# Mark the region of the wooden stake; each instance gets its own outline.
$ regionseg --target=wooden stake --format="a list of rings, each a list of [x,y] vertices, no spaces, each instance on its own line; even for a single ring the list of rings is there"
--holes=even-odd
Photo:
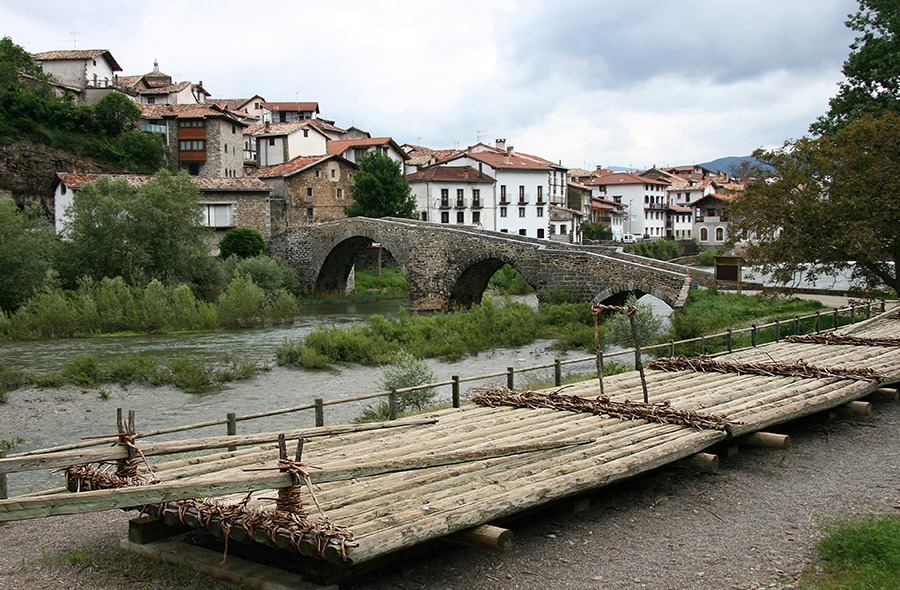
[[[789,448],[791,444],[791,440],[789,435],[778,434],[767,432],[755,432],[741,437],[735,440],[736,444],[752,447],[771,448],[784,449]]]
[[[719,465],[719,456],[714,454],[701,452],[675,462],[672,465],[677,468],[681,469],[698,471],[705,473],[717,473]]]
[[[514,542],[514,537],[513,532],[507,529],[486,524],[447,535],[446,539],[450,541],[468,545],[486,548],[501,553],[507,553],[512,549]]]

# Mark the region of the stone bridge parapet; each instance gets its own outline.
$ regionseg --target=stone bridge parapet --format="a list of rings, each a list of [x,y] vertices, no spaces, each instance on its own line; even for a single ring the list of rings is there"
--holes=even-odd
[[[479,302],[491,276],[506,263],[515,267],[535,290],[540,302],[558,291],[578,301],[621,302],[629,293],[652,294],[673,307],[680,307],[685,302],[691,281],[687,274],[619,258],[578,246],[483,230],[476,230],[401,219],[373,219],[358,217],[344,220],[293,228],[272,239],[270,246],[272,254],[283,259],[296,270],[300,286],[306,291],[327,294],[343,293],[358,253],[376,242],[392,254],[409,283],[411,306],[414,310],[445,310],[453,306],[468,306]]]

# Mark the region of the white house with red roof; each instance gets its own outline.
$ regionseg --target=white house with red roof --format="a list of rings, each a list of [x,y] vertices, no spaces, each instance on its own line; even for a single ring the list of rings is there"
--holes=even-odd
[[[298,120],[288,123],[266,123],[250,125],[244,129],[245,143],[245,160],[253,160],[259,167],[279,165],[301,156],[323,155],[327,153],[329,138],[311,120]]]
[[[116,86],[135,97],[136,101],[141,104],[200,104],[205,103],[210,95],[203,87],[202,81],[195,84],[188,81],[175,82],[171,76],[160,71],[157,61],[154,61],[153,71],[141,75],[125,76],[118,76]]]
[[[715,193],[703,197],[690,205],[693,211],[693,238],[700,246],[711,247],[720,247],[727,241],[729,220],[727,212],[727,205],[734,198],[733,194]]]
[[[272,189],[259,179],[246,177],[226,178],[193,177],[193,181],[199,190],[202,213],[202,224],[215,232],[210,244],[217,244],[227,230],[233,227],[251,227],[267,238],[271,237],[269,198]],[[120,174],[102,175],[98,174],[58,173],[54,186],[54,226],[57,233],[63,233],[75,195],[85,184],[94,182],[102,176],[106,176],[113,180],[124,180],[130,188],[136,190],[152,179],[150,175]]]
[[[43,71],[51,76],[51,80],[58,92],[74,96],[76,101],[86,104],[94,104],[107,94],[115,90],[117,75],[122,69],[109,51],[105,49],[89,49],[85,50],[66,50],[50,51],[33,54],[32,57],[40,64]]]
[[[357,164],[367,154],[373,151],[378,151],[401,165],[401,171],[404,163],[409,157],[397,143],[391,137],[362,137],[360,138],[342,139],[329,141],[327,147],[327,153],[341,156],[348,160]]]
[[[465,151],[442,162],[442,166],[466,166],[494,179],[494,190],[487,203],[493,210],[495,222],[493,230],[544,239],[550,238],[551,228],[548,210],[549,204],[566,207],[567,169],[546,159],[514,151],[511,146],[507,148],[505,140],[497,140],[495,147],[477,144]],[[420,210],[424,208],[420,203]]]
[[[283,123],[304,120],[314,119],[319,113],[319,104],[316,102],[266,102],[262,105],[271,113],[271,122],[276,123]]]
[[[649,239],[660,239],[666,237],[666,225],[668,202],[666,191],[668,181],[644,177],[638,173],[614,172],[593,179],[592,185],[605,190],[606,198],[622,205],[625,212],[624,233],[637,235]]]
[[[439,165],[418,170],[405,176],[410,185],[412,194],[416,200],[418,215],[421,220],[435,223],[474,226],[489,229],[496,229],[495,211],[493,198],[495,179],[469,166],[443,166]]]

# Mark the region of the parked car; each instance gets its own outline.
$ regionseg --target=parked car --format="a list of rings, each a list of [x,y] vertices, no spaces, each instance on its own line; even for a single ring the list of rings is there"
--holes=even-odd
[[[637,236],[633,234],[629,233],[627,233],[622,235],[622,243],[629,244],[633,244],[637,242]]]

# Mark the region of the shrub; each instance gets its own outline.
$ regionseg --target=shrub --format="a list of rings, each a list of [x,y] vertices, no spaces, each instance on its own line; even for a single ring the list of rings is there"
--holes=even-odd
[[[634,295],[628,295],[625,306],[637,306],[638,310],[634,317],[638,339],[640,345],[645,345],[650,342],[660,334],[662,330],[661,321],[655,316],[651,307],[645,303],[639,303]],[[608,342],[630,347],[635,345],[631,327],[631,321],[624,312],[616,312],[605,323]]]
[[[229,229],[219,243],[220,256],[225,260],[233,256],[240,258],[247,258],[261,255],[265,250],[265,242],[261,234],[254,229],[241,227]]]
[[[401,350],[396,355],[393,362],[382,370],[382,386],[386,389],[399,389],[418,386],[438,381],[433,372],[423,360],[417,358],[405,350]],[[405,392],[398,394],[398,412],[422,411],[431,403],[437,394],[433,387],[427,389]]]
[[[227,259],[224,264],[224,269],[230,280],[241,276],[250,277],[255,283],[266,291],[271,292],[283,289],[293,293],[297,291],[297,279],[295,271],[285,263],[277,259],[267,256],[262,255],[246,258],[241,258],[234,256]]]
[[[264,323],[266,304],[266,296],[264,290],[255,284],[251,277],[239,276],[229,283],[216,305],[220,324],[225,327],[243,327],[258,326]]]
[[[490,279],[488,285],[488,290],[499,293],[509,295],[520,295],[533,293],[534,289],[527,283],[521,273],[512,266],[508,264],[504,264]]]
[[[66,382],[73,383],[79,385],[91,385],[103,382],[105,379],[100,367],[99,358],[95,355],[89,354],[72,356],[62,367],[62,375]]]
[[[718,254],[717,250],[705,250],[699,254],[697,260],[698,265],[703,266],[714,266],[715,258]]]
[[[168,363],[167,367],[170,372],[171,382],[177,387],[188,393],[203,393],[212,389],[215,382],[212,371],[192,360],[188,359],[176,359]]]

